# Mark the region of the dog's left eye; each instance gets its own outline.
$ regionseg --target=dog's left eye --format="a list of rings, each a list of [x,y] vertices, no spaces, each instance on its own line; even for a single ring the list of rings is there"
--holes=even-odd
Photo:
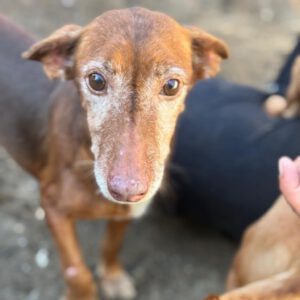
[[[177,94],[179,90],[180,84],[179,80],[175,79],[169,79],[164,85],[162,91],[163,94],[167,96],[173,96]]]
[[[104,78],[101,74],[97,73],[93,73],[88,76],[89,86],[94,90],[98,92],[104,90],[106,86],[106,82]]]

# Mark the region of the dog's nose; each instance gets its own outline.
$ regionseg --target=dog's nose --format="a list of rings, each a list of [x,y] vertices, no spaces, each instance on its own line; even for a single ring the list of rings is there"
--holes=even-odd
[[[114,198],[119,201],[130,202],[137,202],[143,198],[146,194],[148,190],[148,183],[146,179],[147,178],[127,178],[122,176],[114,175],[116,176],[111,176],[108,180],[108,187],[109,191],[113,197]]]

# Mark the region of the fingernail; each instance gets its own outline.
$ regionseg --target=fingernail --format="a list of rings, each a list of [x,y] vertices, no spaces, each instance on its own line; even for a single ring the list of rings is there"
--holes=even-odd
[[[285,167],[286,167],[287,162],[288,158],[284,157],[283,157],[279,159],[278,165],[279,175],[282,176],[283,176]]]

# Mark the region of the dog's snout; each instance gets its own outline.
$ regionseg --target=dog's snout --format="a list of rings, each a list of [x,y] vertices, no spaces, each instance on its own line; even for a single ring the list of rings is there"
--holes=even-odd
[[[111,175],[108,180],[108,187],[109,191],[114,198],[119,201],[130,202],[136,202],[142,199],[146,194],[148,190],[148,181],[146,177],[144,178],[140,177],[140,178],[129,177],[117,175]]]

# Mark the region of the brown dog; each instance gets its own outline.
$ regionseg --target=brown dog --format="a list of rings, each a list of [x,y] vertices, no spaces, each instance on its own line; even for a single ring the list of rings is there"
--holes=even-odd
[[[96,289],[92,275],[85,264],[77,241],[74,226],[77,219],[104,218],[109,221],[104,239],[101,263],[101,284],[107,296],[130,298],[134,296],[135,291],[129,277],[122,268],[118,255],[129,219],[140,216],[145,212],[153,196],[161,185],[177,120],[184,107],[184,100],[192,85],[199,79],[211,77],[218,72],[221,59],[227,57],[227,48],[224,43],[199,29],[183,27],[166,15],[139,8],[110,11],[97,18],[85,27],[74,25],[64,26],[49,37],[34,45],[23,54],[24,58],[40,61],[48,77],[74,80],[52,85],[44,79],[36,65],[16,59],[20,51],[32,44],[32,39],[3,19],[0,28],[1,45],[8,45],[1,53],[5,61],[4,67],[0,65],[0,81],[6,89],[0,97],[1,107],[5,107],[0,119],[0,141],[19,164],[39,180],[43,207],[45,211],[47,220],[60,255],[63,273],[67,289],[65,296],[68,300],[93,300],[97,298]]]
[[[259,220],[247,229],[240,248],[235,258],[227,280],[227,287],[229,291],[222,296],[208,299],[233,300],[300,300],[300,259],[299,255],[300,241],[300,218],[295,214],[282,196],[281,196],[267,213]]]

